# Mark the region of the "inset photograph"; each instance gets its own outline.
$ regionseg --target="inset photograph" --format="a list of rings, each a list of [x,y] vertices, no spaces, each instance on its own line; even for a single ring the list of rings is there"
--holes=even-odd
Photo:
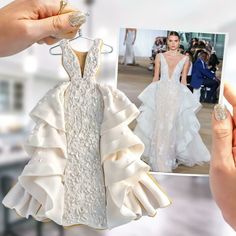
[[[131,128],[138,137],[142,140],[145,145],[145,150],[142,157],[143,161],[150,165],[153,172],[188,174],[197,175],[207,175],[209,172],[209,166],[211,147],[211,115],[215,104],[217,104],[222,93],[221,82],[227,34],[223,33],[193,32],[188,32],[169,30],[154,30],[130,28],[121,28],[119,36],[119,50],[117,88],[125,92],[132,102],[136,104],[140,111],[140,113],[136,121],[131,124]]]

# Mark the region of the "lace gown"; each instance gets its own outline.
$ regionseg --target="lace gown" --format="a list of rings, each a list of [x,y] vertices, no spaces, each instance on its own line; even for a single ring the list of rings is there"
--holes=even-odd
[[[100,63],[100,50],[102,46],[102,40],[96,38],[86,57],[84,73],[82,73],[79,61],[67,40],[62,40],[60,44],[63,53],[62,60],[63,65],[70,77],[70,81],[60,83],[47,93],[29,114],[36,123],[35,128],[25,144],[25,149],[31,158],[15,184],[2,201],[5,206],[15,210],[20,215],[27,218],[31,215],[37,220],[42,221],[52,220],[61,225],[68,226],[79,224],[84,224],[97,229],[113,228],[145,215],[154,216],[157,208],[169,205],[170,201],[166,195],[159,187],[155,180],[148,173],[150,167],[139,159],[144,150],[144,146],[140,139],[129,129],[128,124],[137,117],[139,111],[121,91],[106,85],[97,83],[95,79]]]
[[[160,80],[153,82],[148,86],[144,90],[138,97],[141,100],[142,104],[139,109],[141,113],[137,119],[137,125],[135,128],[134,133],[142,140],[145,145],[145,150],[142,159],[151,166],[152,171],[171,172],[180,164],[188,166],[192,166],[196,164],[200,165],[210,160],[210,155],[199,134],[200,124],[195,114],[199,111],[201,105],[193,96],[189,89],[179,81],[183,67],[188,57],[183,57],[177,64],[170,77],[167,62],[164,55],[160,53],[160,66],[161,71]]]

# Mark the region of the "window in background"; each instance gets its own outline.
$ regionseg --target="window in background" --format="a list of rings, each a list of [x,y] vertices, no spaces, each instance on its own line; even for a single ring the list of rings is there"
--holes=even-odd
[[[21,81],[15,80],[8,79],[10,80],[1,79],[0,77],[0,112],[3,113],[10,113],[21,112],[23,111],[24,87],[24,83]]]

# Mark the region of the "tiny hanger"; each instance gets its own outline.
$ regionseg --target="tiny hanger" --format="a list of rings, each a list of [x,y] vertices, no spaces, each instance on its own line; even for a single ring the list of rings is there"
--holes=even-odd
[[[75,40],[79,38],[83,38],[91,41],[93,41],[95,40],[84,36],[82,36],[81,28],[78,32],[78,36],[75,37],[75,38],[68,40],[71,41]],[[49,49],[49,53],[52,55],[62,55],[62,53],[57,53],[53,52],[54,49],[60,46],[59,44],[58,44],[54,46]],[[113,47],[110,45],[104,43],[102,44],[106,46],[111,49],[108,51],[100,52],[103,54],[108,54],[113,52]]]

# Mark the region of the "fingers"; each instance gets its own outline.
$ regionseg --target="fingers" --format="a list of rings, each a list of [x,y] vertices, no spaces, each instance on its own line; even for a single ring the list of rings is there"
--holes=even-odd
[[[236,88],[232,86],[233,85],[228,83],[228,82],[225,82],[224,85],[224,95],[230,104],[234,107],[236,106]]]
[[[235,164],[236,162],[236,147],[233,147],[232,152],[233,150],[233,156]]]
[[[211,160],[212,164],[221,166],[225,166],[230,168],[235,167],[234,161],[232,153],[233,131],[233,123],[232,118],[229,111],[225,108],[225,110],[226,118],[222,120],[219,120],[219,114],[217,114],[217,109],[215,109],[215,110],[212,117],[212,148],[212,158]]]
[[[58,9],[58,11],[56,12],[57,13],[53,15],[58,15],[72,12],[76,11],[80,11],[79,10],[74,8],[68,3],[63,9]]]
[[[30,28],[31,35],[33,41],[39,41],[45,38],[52,37],[59,39],[64,38],[64,36],[68,34],[68,32],[77,32],[82,24],[86,22],[86,16],[77,10],[76,12],[72,12],[54,16],[39,20],[33,21],[28,22]]]
[[[235,168],[236,158],[236,132],[235,128],[236,120],[236,89],[229,84],[230,83],[225,82],[224,87],[224,95],[228,102],[232,105],[233,109],[233,118],[230,113],[226,108],[225,113],[224,112],[224,108],[220,105],[216,105],[214,113],[212,119],[213,136],[212,151],[212,158],[211,163],[215,166],[222,167],[222,166],[230,168]],[[217,109],[217,107],[220,108],[221,109]]]
[[[63,7],[61,7],[61,0],[46,0],[48,1],[42,0],[36,0],[38,1],[33,1],[35,2],[33,6],[34,10],[35,9],[39,16],[37,19],[41,19],[57,15],[72,12],[76,11],[78,10],[71,6],[69,2]]]
[[[234,124],[236,124],[236,88],[232,86],[233,85],[226,82],[224,84],[224,95],[228,102],[232,105],[233,109],[233,116]]]
[[[76,36],[77,32],[78,31],[73,31],[75,32],[71,32],[64,34],[66,35],[61,35],[64,37],[62,38],[70,39],[74,38]]]
[[[234,129],[233,132],[233,146],[236,147],[236,129]]]
[[[46,38],[45,38],[37,42],[39,44],[44,44],[44,43],[48,45],[51,45],[56,43],[60,41],[62,39],[57,39],[52,37],[48,37]]]
[[[51,37],[47,37],[45,38],[40,40],[36,43],[41,44],[46,43],[47,45],[51,45],[56,43],[60,41],[62,39]],[[71,39],[75,37],[77,33],[77,31],[73,31],[75,32],[70,32],[66,34],[60,36],[63,38],[70,39]]]
[[[232,147],[233,155],[235,164],[236,166],[236,129],[234,129],[233,132],[233,149]]]

